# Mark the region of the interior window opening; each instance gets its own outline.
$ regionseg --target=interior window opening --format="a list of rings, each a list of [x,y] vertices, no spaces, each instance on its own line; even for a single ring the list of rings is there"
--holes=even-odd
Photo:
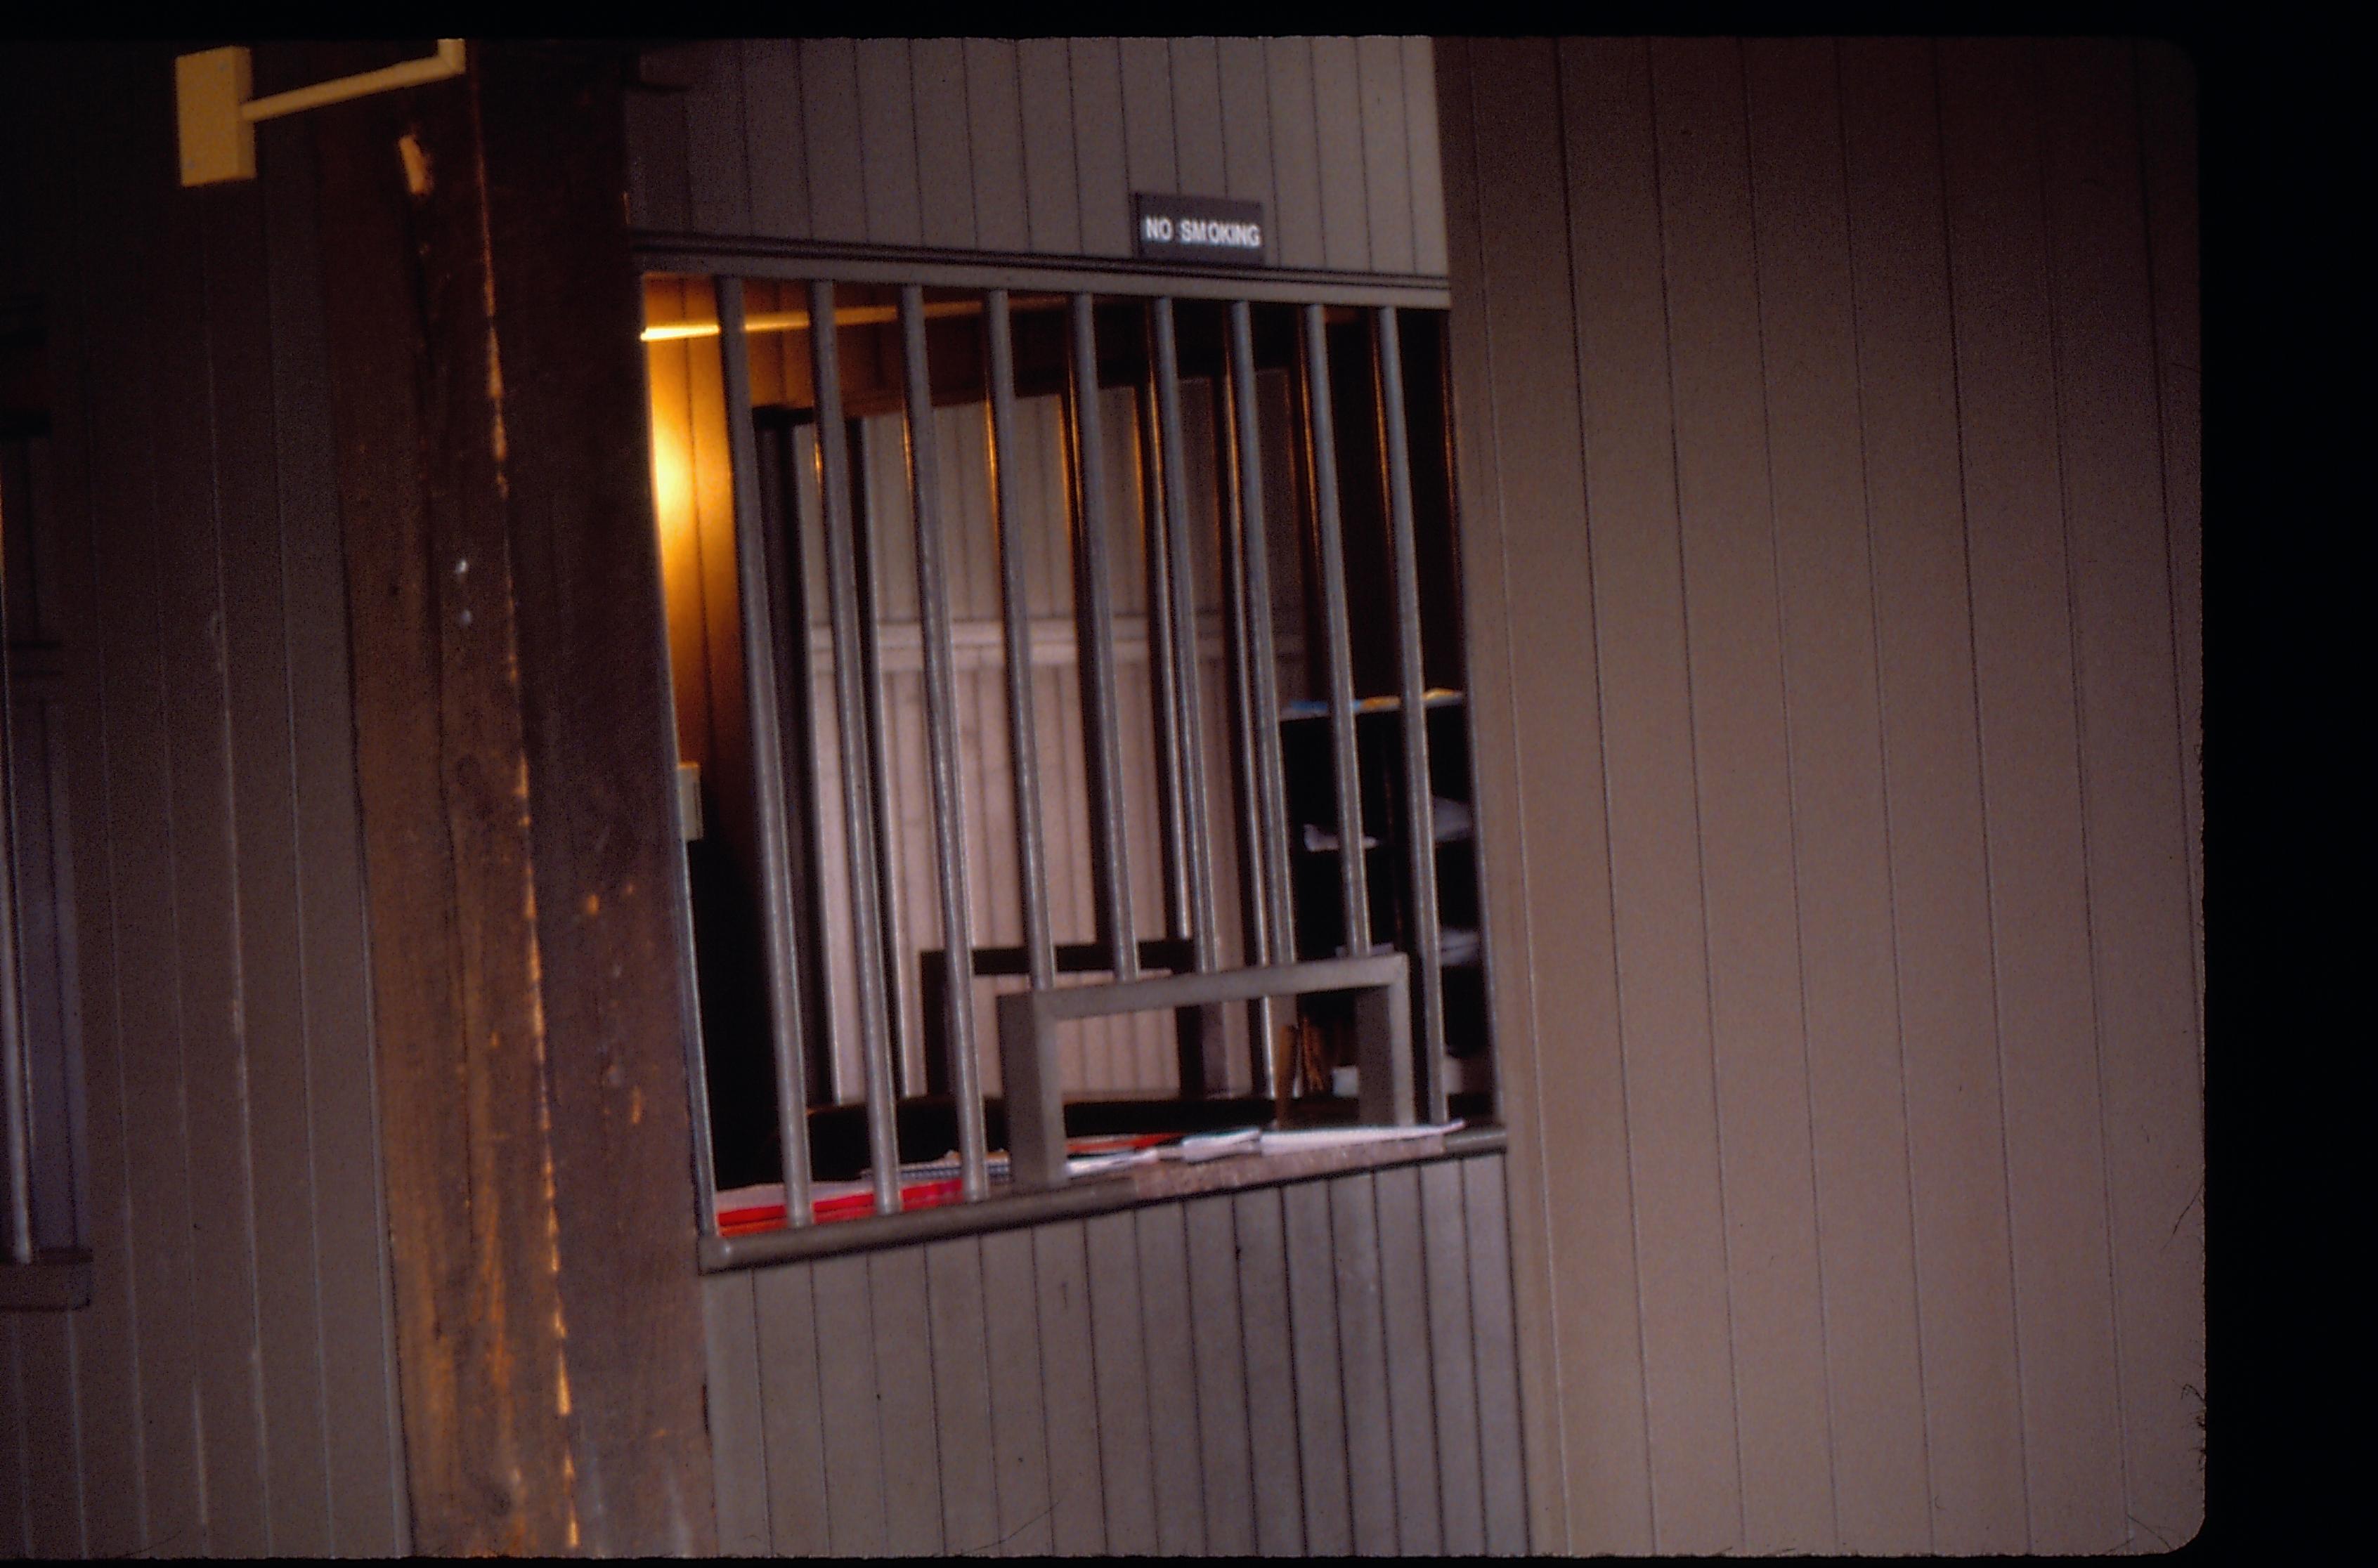
[[[1438,312],[656,275],[644,285],[655,482],[712,1166],[728,1231],[783,1224],[786,1187],[804,1184],[816,1220],[988,1194],[1018,1175],[1001,999],[1166,976],[1244,976],[1308,962],[1392,957],[1410,1014],[1399,1121],[1493,1114]],[[1361,1086],[1369,992],[1313,988],[1044,1022],[1069,1173],[1187,1135],[1345,1126],[1379,1118]],[[952,896],[966,927],[963,1008],[950,1007]],[[1417,739],[1401,721],[1405,691],[1424,691]],[[817,313],[829,302],[833,354],[820,364]]]

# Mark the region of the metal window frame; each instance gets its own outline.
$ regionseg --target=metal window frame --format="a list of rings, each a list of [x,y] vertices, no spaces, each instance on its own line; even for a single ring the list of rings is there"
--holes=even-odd
[[[786,840],[788,806],[769,561],[799,546],[765,537],[746,343],[745,279],[806,285],[839,754],[875,1224],[901,1215],[893,1007],[887,826],[880,820],[881,700],[863,534],[844,441],[834,291],[838,283],[896,286],[905,435],[914,529],[942,949],[919,954],[928,1042],[955,1101],[964,1211],[983,1208],[991,1197],[970,985],[977,974],[1024,973],[1032,988],[998,999],[1013,1196],[1059,1200],[1067,1184],[1062,1090],[1052,1035],[1058,1023],[1162,1009],[1184,1011],[1182,1088],[1193,1097],[1219,1070],[1219,1007],[1244,1001],[1255,1011],[1254,1082],[1267,1095],[1277,1089],[1268,1023],[1279,999],[1330,991],[1354,994],[1362,1118],[1389,1126],[1446,1118],[1443,1012],[1415,556],[1398,311],[1448,309],[1446,289],[1400,281],[948,262],[843,247],[690,248],[648,243],[637,251],[641,270],[705,279],[715,292],[760,839],[762,914],[788,1232],[810,1227],[807,1068],[801,966]],[[968,921],[964,846],[967,841],[925,332],[927,286],[980,294],[987,320],[985,415],[991,456],[1025,941],[1018,950],[974,949]],[[1030,640],[1009,463],[1015,412],[1010,295],[1024,289],[1066,295],[1065,473],[1092,825],[1100,986],[1056,987],[1092,956],[1052,940],[1030,681]],[[1324,608],[1323,648],[1347,945],[1339,958],[1295,962],[1277,683],[1255,676],[1274,664],[1252,322],[1255,304],[1299,306],[1296,408]],[[1326,309],[1362,308],[1370,344],[1393,595],[1414,952],[1374,951],[1370,940]],[[1155,658],[1169,932],[1145,943],[1134,929],[1115,706],[1094,312],[1099,297],[1146,301],[1149,636],[1176,656]],[[1218,969],[1174,299],[1226,305],[1225,367],[1214,382],[1230,712],[1241,769],[1239,840],[1248,963]],[[704,1259],[721,1263],[755,1251],[717,1235],[712,1149],[699,1149]],[[1156,952],[1180,965],[1161,978],[1141,973]]]

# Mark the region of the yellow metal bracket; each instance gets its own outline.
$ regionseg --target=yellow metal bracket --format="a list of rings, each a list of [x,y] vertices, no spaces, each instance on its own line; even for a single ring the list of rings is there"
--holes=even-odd
[[[175,66],[181,183],[185,187],[256,177],[256,122],[383,91],[438,81],[461,75],[465,68],[464,40],[439,39],[436,54],[258,99],[252,99],[250,50],[235,45],[177,57]]]

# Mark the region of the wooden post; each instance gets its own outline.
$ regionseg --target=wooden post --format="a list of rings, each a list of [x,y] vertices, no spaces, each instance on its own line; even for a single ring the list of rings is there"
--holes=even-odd
[[[466,78],[320,112],[323,250],[354,660],[357,736],[408,1483],[416,1551],[701,1555],[715,1550],[685,1047],[691,1013],[673,945],[682,880],[668,763],[673,759],[643,429],[635,281],[625,224],[620,63],[591,50],[498,45],[476,49]]]

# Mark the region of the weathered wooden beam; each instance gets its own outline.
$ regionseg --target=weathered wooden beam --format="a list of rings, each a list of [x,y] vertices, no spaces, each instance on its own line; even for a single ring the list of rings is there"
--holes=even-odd
[[[684,1047],[687,1012],[673,938],[679,879],[666,768],[667,724],[619,144],[617,61],[498,46],[478,51],[465,80],[324,111],[318,122],[325,279],[353,640],[359,773],[373,949],[375,1019],[414,1549],[426,1553],[706,1553],[713,1540]]]
[[[554,1165],[573,1389],[572,1440],[579,1518],[589,1549],[607,1555],[708,1554],[715,1550],[711,1459],[703,1406],[706,1366],[699,1277],[688,1052],[696,1026],[679,925],[686,904],[660,574],[648,456],[641,293],[627,224],[620,57],[597,50],[484,45],[481,100],[519,631],[521,692],[531,785]]]

